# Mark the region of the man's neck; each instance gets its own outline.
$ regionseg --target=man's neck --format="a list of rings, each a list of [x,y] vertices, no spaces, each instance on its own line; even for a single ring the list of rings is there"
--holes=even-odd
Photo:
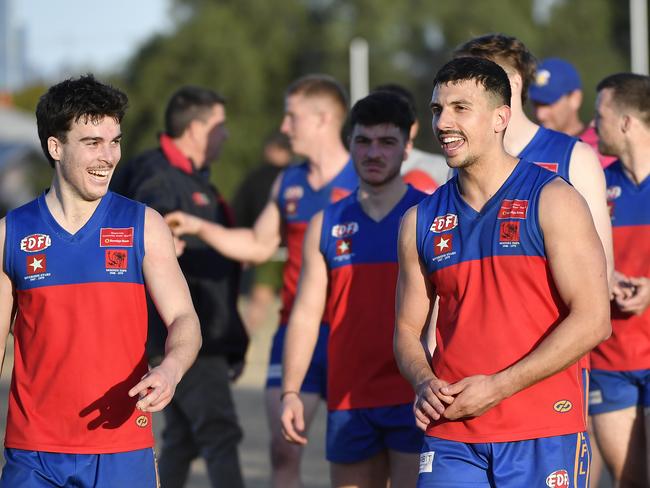
[[[70,234],[74,234],[86,224],[93,214],[101,201],[101,198],[93,201],[87,201],[83,199],[72,189],[61,183],[59,179],[55,176],[48,191],[45,196],[45,201],[50,212],[58,224]]]
[[[309,169],[308,180],[310,185],[317,190],[328,184],[332,179],[337,176],[349,160],[349,154],[338,138],[330,141],[321,141],[315,145],[307,156],[309,164]]]
[[[364,212],[374,221],[380,221],[391,212],[407,191],[408,187],[403,181],[399,174],[390,181],[381,186],[372,186],[360,181],[359,191],[357,197],[360,204]]]
[[[480,159],[468,167],[459,170],[458,175],[459,190],[462,197],[473,209],[479,212],[492,196],[499,190],[510,175],[518,163],[518,159],[501,150],[483,154]]]
[[[528,118],[523,110],[520,99],[513,94],[513,100],[511,108],[511,117],[504,138],[504,146],[506,151],[513,156],[517,157],[533,138],[540,127]]]
[[[578,137],[585,131],[586,127],[584,123],[578,118],[575,116],[563,131],[561,131],[571,136]]]
[[[650,133],[642,139],[635,140],[633,145],[629,145],[620,157],[622,163],[627,174],[634,183],[638,185],[646,179],[650,174]]]
[[[192,164],[195,170],[201,169],[204,164],[204,156],[200,152],[196,150],[193,143],[182,137],[176,138],[171,140],[178,149]]]

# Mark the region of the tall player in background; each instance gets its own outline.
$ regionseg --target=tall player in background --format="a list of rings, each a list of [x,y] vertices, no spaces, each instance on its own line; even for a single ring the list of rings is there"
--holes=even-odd
[[[108,191],[109,182],[120,157],[120,122],[126,109],[127,95],[88,76],[53,85],[39,101],[36,112],[40,143],[54,171],[51,187],[37,199],[13,211],[0,221],[3,269],[0,273],[0,324],[2,353],[13,318],[15,353],[5,440],[5,463],[0,484],[7,487],[98,486],[157,487],[150,412],[159,411],[170,402],[177,384],[194,360],[201,344],[199,325],[186,283],[177,261],[171,235],[161,216],[146,206]],[[148,371],[145,350],[147,315],[145,284],[168,330],[165,353],[159,366]]]
[[[344,90],[333,78],[323,75],[308,75],[293,82],[286,92],[284,117],[281,129],[290,139],[293,152],[306,158],[302,164],[289,167],[280,174],[273,186],[268,203],[251,229],[231,229],[179,212],[169,214],[165,218],[176,235],[195,234],[225,256],[245,262],[260,263],[269,259],[275,252],[284,233],[288,250],[288,259],[284,269],[280,326],[274,337],[267,381],[266,398],[267,413],[272,436],[271,451],[273,486],[279,488],[301,487],[299,474],[301,446],[288,443],[282,436],[280,423],[281,395],[280,391],[282,354],[287,321],[294,301],[302,260],[302,243],[309,220],[320,210],[348,195],[358,184],[357,176],[341,139],[341,132],[347,112],[347,99]],[[306,430],[314,417],[320,399],[326,395],[326,351],[329,326],[324,322],[320,328],[317,348],[301,390],[305,408]]]
[[[536,61],[533,55],[519,39],[502,34],[488,34],[468,41],[457,48],[454,53],[454,57],[474,56],[489,59],[500,65],[506,72],[510,81],[512,93],[511,108],[511,119],[504,136],[504,145],[507,152],[512,155],[535,163],[555,172],[569,181],[580,193],[587,202],[607,258],[609,278],[613,269],[611,226],[607,209],[604,174],[594,151],[586,144],[571,136],[539,126],[527,118],[523,108],[536,73]]]
[[[644,487],[650,485],[650,449],[648,444],[650,437],[650,296],[650,77],[630,73],[619,73],[606,78],[597,85],[596,119],[601,151],[605,154],[618,156],[619,160],[605,170],[613,229],[615,261],[614,301],[612,305],[612,337],[597,347],[591,354],[590,412],[597,440],[604,459],[620,487]]]
[[[442,146],[449,166],[457,170],[457,175],[405,215],[400,232],[395,349],[398,366],[416,391],[415,413],[418,424],[427,431],[421,455],[419,487],[491,486],[588,486],[588,445],[583,407],[583,387],[577,361],[610,333],[605,256],[587,206],[578,192],[555,175],[506,152],[503,138],[510,119],[510,83],[504,70],[489,60],[464,57],[451,60],[436,75],[431,103],[433,133]],[[440,297],[436,333],[437,345],[430,364],[420,338],[428,323],[436,295]]]
[[[316,345],[320,320],[327,307],[331,330],[328,348],[328,398],[327,457],[331,464],[332,487],[386,487],[389,479],[392,486],[403,487],[414,486],[417,475],[417,456],[422,440],[422,434],[415,424],[412,412],[413,391],[397,370],[392,350],[392,340],[394,329],[395,286],[397,278],[397,235],[402,214],[424,198],[425,194],[406,185],[400,176],[400,167],[408,152],[409,133],[415,116],[405,99],[394,93],[378,91],[357,102],[350,113],[350,150],[360,182],[357,192],[319,212],[310,223],[303,248],[304,259],[297,297],[289,321],[283,363],[283,402],[282,425],[287,440],[300,444],[305,444],[303,405],[299,391]]]

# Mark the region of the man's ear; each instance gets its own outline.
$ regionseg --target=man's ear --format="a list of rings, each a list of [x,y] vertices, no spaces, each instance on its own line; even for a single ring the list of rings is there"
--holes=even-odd
[[[47,141],[47,145],[48,151],[52,159],[56,161],[60,161],[62,154],[62,143],[56,137],[50,136]]]
[[[494,128],[495,133],[497,133],[505,131],[509,123],[511,116],[511,110],[510,106],[506,105],[501,105],[495,109]]]

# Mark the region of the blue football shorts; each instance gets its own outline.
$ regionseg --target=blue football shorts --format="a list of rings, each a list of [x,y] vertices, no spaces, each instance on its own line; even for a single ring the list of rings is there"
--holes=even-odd
[[[72,454],[35,451],[7,448],[4,452],[6,462],[0,478],[0,487],[5,488],[27,487],[32,488],[49,488],[73,486],[79,488],[109,488],[124,487],[155,488],[159,487],[155,456],[152,448],[109,454]]]
[[[591,370],[589,394],[589,415],[595,415],[615,411],[635,406],[650,407],[650,369],[630,371],[595,370]]]
[[[464,443],[426,436],[421,450],[418,488],[511,488],[534,487],[567,488],[588,488],[591,451],[587,432],[512,442],[492,443]]]
[[[319,394],[322,398],[326,398],[327,384],[327,346],[329,334],[329,326],[326,324],[321,324],[316,345],[311,362],[301,387],[301,392]],[[272,345],[267,375],[266,388],[281,387],[282,377],[282,358],[283,354],[285,337],[287,328],[283,323],[278,329],[274,335]]]
[[[336,463],[350,463],[359,462],[369,458],[384,450],[392,450],[400,452],[417,454],[422,446],[423,432],[416,426],[412,403],[391,406],[330,411],[327,419],[326,451],[328,461]]]

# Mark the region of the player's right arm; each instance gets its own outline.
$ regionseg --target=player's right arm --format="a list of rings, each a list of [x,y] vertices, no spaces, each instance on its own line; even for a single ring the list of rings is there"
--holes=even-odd
[[[281,217],[277,201],[282,173],[276,179],[271,190],[269,200],[252,228],[228,228],[216,223],[178,211],[172,212],[166,215],[165,219],[176,237],[186,234],[194,234],[218,252],[226,257],[234,260],[256,264],[262,263],[270,259],[277,249],[281,240]]]
[[[299,444],[306,444],[307,440],[301,433],[304,429],[303,405],[299,393],[303,381],[308,369],[317,342],[321,320],[325,309],[328,279],[327,268],[324,256],[320,251],[320,241],[322,229],[323,215],[322,210],[313,217],[306,232],[303,248],[303,260],[297,294],[288,323],[285,340],[283,358],[282,387],[282,408],[281,419],[283,434],[287,441]]]
[[[420,260],[416,245],[416,227],[417,207],[412,207],[404,216],[399,233],[398,248],[399,270],[396,295],[396,323],[394,337],[394,352],[398,368],[403,376],[410,382],[416,393],[414,408],[417,425],[424,431],[431,420],[437,420],[443,413],[447,405],[453,402],[453,398],[444,394],[439,390],[448,383],[436,377],[431,368],[422,339],[428,327],[435,327],[435,320],[430,320],[436,296]]]
[[[4,270],[4,260],[6,228],[6,218],[0,219],[0,348],[2,360],[0,367],[0,375],[3,367],[7,341],[12,321],[15,313],[14,292],[13,285],[9,277]]]
[[[569,170],[569,179],[575,188],[587,202],[596,230],[604,249],[607,265],[607,274],[610,292],[615,284],[613,276],[614,268],[612,228],[606,197],[606,185],[604,173],[594,150],[584,142],[577,142],[573,150]]]

